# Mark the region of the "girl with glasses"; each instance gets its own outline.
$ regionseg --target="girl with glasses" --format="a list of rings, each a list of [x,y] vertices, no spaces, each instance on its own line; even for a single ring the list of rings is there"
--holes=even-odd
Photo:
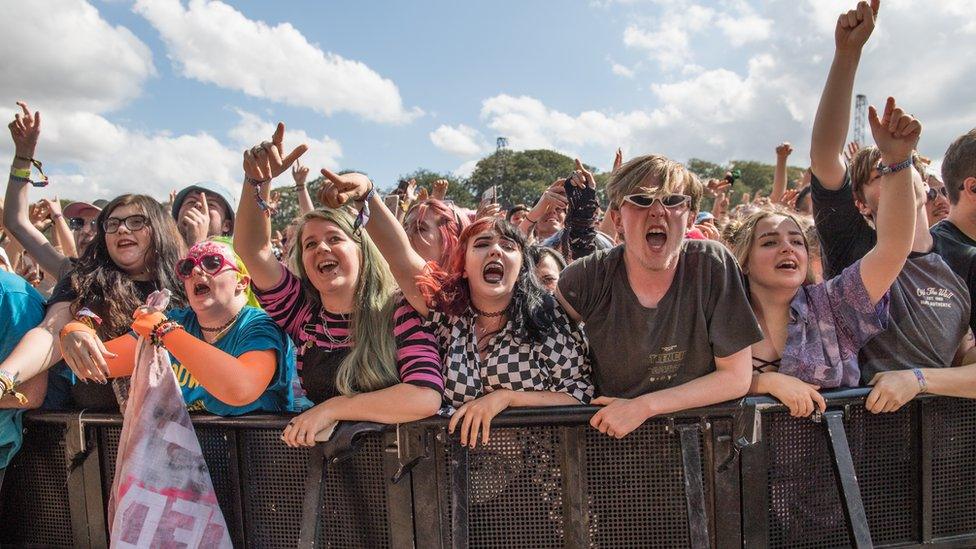
[[[324,439],[340,419],[392,423],[412,421],[433,415],[440,404],[443,381],[434,335],[424,327],[417,312],[398,294],[392,274],[370,237],[358,227],[356,219],[345,210],[314,210],[305,214],[294,232],[293,274],[272,255],[269,201],[271,179],[286,170],[306,149],[303,144],[285,157],[282,146],[284,126],[280,123],[271,141],[244,152],[245,187],[237,214],[235,247],[248,268],[258,298],[273,320],[289,335],[298,348],[297,369],[308,398],[317,405],[293,419],[281,437],[290,446],[312,446],[317,436]]]

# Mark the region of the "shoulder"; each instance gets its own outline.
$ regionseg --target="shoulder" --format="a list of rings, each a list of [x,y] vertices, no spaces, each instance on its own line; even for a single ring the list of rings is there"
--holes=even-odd
[[[682,245],[682,251],[683,259],[689,260],[688,264],[695,265],[705,268],[737,266],[737,262],[734,256],[728,248],[722,243],[712,240],[706,240],[686,239]]]
[[[624,246],[619,245],[608,249],[598,250],[587,256],[579,259],[567,266],[562,275],[598,271],[608,271],[614,269],[622,259]]]
[[[42,306],[44,300],[40,293],[21,277],[4,271],[0,271],[0,297],[16,296],[20,299],[30,302],[35,302]]]

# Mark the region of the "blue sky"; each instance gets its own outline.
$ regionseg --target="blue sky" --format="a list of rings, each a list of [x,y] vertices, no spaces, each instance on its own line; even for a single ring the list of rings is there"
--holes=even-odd
[[[274,121],[283,120],[290,129],[285,142],[308,141],[310,166],[366,170],[382,188],[416,167],[466,174],[477,158],[493,150],[495,137],[506,136],[514,149],[551,147],[606,169],[617,145],[628,155],[657,152],[682,160],[695,156],[721,162],[737,157],[772,161],[774,145],[785,139],[797,145],[793,164],[804,165],[812,118],[832,53],[832,30],[838,14],[854,3],[840,0],[635,0],[507,2],[217,2],[198,0],[87,1],[52,0],[19,4],[20,17],[0,22],[5,39],[0,47],[0,114],[12,116],[15,99],[25,99],[45,114],[39,156],[55,177],[50,191],[65,197],[106,197],[135,189],[163,198],[168,190],[209,178],[239,193],[240,150],[265,137]],[[976,35],[976,19],[967,1],[884,0],[878,26],[865,53],[857,87],[875,103],[892,93],[924,122],[922,153],[939,158],[952,137],[976,125],[976,108],[971,100],[976,61],[958,53]]]

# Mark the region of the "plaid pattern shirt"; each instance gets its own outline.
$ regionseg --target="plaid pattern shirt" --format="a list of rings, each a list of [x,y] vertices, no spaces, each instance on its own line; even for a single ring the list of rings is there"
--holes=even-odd
[[[557,319],[552,330],[541,343],[522,340],[513,333],[511,322],[491,337],[485,359],[479,356],[475,331],[475,316],[472,311],[462,316],[452,316],[432,310],[426,322],[437,337],[446,371],[445,378],[444,401],[450,407],[456,408],[495,389],[509,389],[515,391],[542,391],[565,392],[586,405],[594,395],[587,341],[583,333],[560,309],[556,310]]]

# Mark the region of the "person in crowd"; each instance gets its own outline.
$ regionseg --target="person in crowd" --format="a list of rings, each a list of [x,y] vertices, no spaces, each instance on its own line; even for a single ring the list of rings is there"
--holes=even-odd
[[[826,278],[833,278],[867,254],[877,243],[876,225],[883,177],[907,169],[920,193],[923,186],[916,155],[908,152],[901,158],[889,157],[876,147],[860,147],[847,167],[841,154],[848,129],[853,82],[862,49],[874,28],[879,6],[878,0],[871,3],[863,2],[839,18],[835,34],[835,54],[814,122],[811,147],[811,186],[815,221],[822,245]],[[965,357],[972,346],[971,338],[966,337],[971,312],[970,297],[966,282],[953,272],[940,255],[929,230],[923,200],[915,217],[912,252],[890,290],[889,321],[886,329],[863,346],[858,359],[862,385],[876,385],[866,403],[871,412],[891,411],[881,373],[896,370],[918,371],[922,368],[942,368],[971,361]],[[894,108],[892,120],[904,121],[892,130],[906,136],[911,124],[900,109]],[[918,385],[926,382],[919,377]]]
[[[554,236],[563,229],[569,206],[564,187],[566,179],[559,179],[552,184],[543,194],[532,209],[526,213],[518,227],[530,242],[543,242]]]
[[[234,213],[232,197],[222,186],[211,182],[199,182],[184,188],[175,195],[172,205],[172,215],[188,248],[213,236],[228,236],[234,233]]]
[[[862,258],[825,283],[814,284],[810,267],[809,248],[800,220],[786,209],[764,209],[745,220],[731,245],[747,280],[750,299],[765,338],[752,346],[754,376],[751,393],[771,394],[787,405],[795,417],[806,417],[816,409],[824,412],[827,405],[817,389],[860,385],[860,371],[856,356],[862,346],[886,328],[888,321],[888,291],[902,269],[913,245],[915,215],[924,198],[913,183],[911,170],[904,169],[881,177],[876,219],[877,244]],[[897,108],[890,98],[882,118],[871,107],[869,121],[882,159],[909,158],[917,144],[921,130],[920,123]]]
[[[606,406],[591,419],[591,425],[610,436],[622,438],[653,416],[741,397],[747,393],[750,383],[751,346],[763,337],[751,310],[736,261],[727,248],[711,240],[686,240],[684,236],[694,220],[690,212],[698,210],[704,188],[696,176],[678,163],[656,154],[633,158],[614,171],[606,190],[610,205],[609,213],[625,243],[612,249],[597,252],[570,265],[561,274],[556,295],[573,320],[583,320],[595,360],[593,370],[600,397],[593,403]],[[620,334],[638,334],[625,345],[620,345]]]
[[[78,256],[83,255],[88,246],[92,242],[97,231],[97,219],[103,207],[107,204],[106,200],[100,199],[90,202],[78,201],[72,202],[63,208],[63,215],[67,220],[68,226],[72,232]]]
[[[295,418],[285,429],[281,438],[290,446],[313,445],[317,434],[326,433],[340,420],[357,420],[393,423],[412,421],[432,415],[439,409],[444,384],[434,335],[424,326],[418,313],[397,294],[394,278],[369,236],[356,225],[356,219],[343,209],[314,210],[304,215],[295,235],[293,253],[294,274],[276,260],[271,251],[271,222],[265,206],[269,196],[270,180],[282,173],[308,148],[302,144],[286,156],[283,152],[284,124],[279,124],[271,140],[244,152],[245,186],[238,212],[234,246],[250,272],[252,284],[262,306],[296,344],[298,372],[307,397],[317,405]]]
[[[812,187],[808,185],[799,190],[795,203],[794,209],[799,213],[809,216],[812,216],[812,202],[811,197]]]
[[[451,205],[440,200],[432,198],[415,204],[404,216],[403,223],[412,247],[426,261],[435,261],[441,265],[445,265],[453,253],[457,245],[459,235],[469,223],[466,217],[460,215],[458,211]]]
[[[492,216],[479,218],[462,231],[455,251],[444,266],[425,261],[410,245],[408,235],[380,199],[368,177],[354,173],[339,176],[327,170],[321,170],[327,181],[319,197],[328,206],[356,205],[365,228],[390,265],[403,294],[436,333],[446,371],[444,399],[454,409],[448,428],[452,433],[460,428],[460,444],[472,447],[490,440],[491,420],[508,407],[565,405],[588,403],[593,393],[585,338],[536,279],[523,234],[503,219]]]
[[[945,186],[937,174],[930,169],[927,169],[925,178],[926,188],[926,209],[928,225],[931,228],[949,216],[950,208],[950,203],[948,199],[948,192]]]
[[[532,245],[527,248],[527,252],[530,256],[531,262],[534,266],[534,270],[536,277],[541,285],[550,292],[555,293],[560,274],[567,266],[566,260],[558,251],[552,248],[538,245]]]
[[[524,204],[516,204],[510,208],[506,214],[506,220],[514,226],[518,227],[524,219],[526,214],[530,211],[529,207]]]

